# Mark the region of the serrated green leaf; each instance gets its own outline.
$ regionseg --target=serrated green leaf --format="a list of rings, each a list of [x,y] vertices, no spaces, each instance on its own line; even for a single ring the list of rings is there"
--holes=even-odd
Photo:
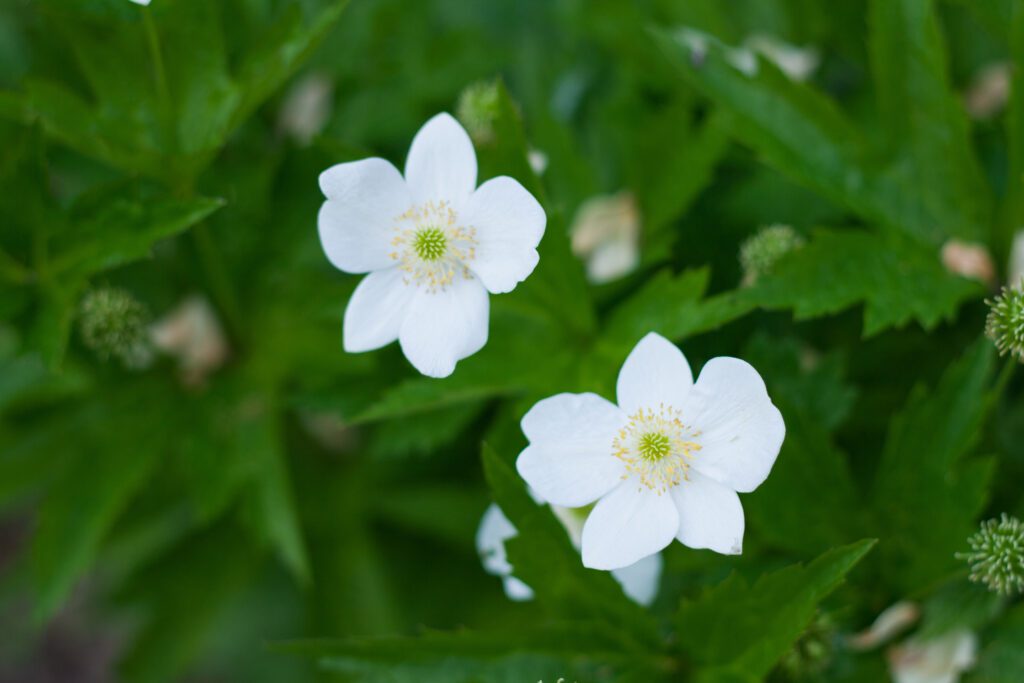
[[[923,605],[923,616],[921,625],[915,633],[915,637],[925,641],[945,635],[952,631],[961,630],[980,631],[1003,610],[1004,598],[981,584],[957,577],[939,588]]]
[[[788,348],[785,340],[760,336],[744,354],[744,358],[762,371],[772,399],[785,417],[786,437],[770,476],[757,490],[743,497],[745,517],[754,537],[770,546],[802,555],[821,552],[863,532],[866,527],[863,502],[849,470],[845,454],[836,446],[829,432],[849,409],[854,393],[834,374],[835,370],[826,360],[810,371],[804,372],[799,368],[798,349]]]
[[[684,601],[677,615],[676,626],[680,634],[679,647],[699,665],[729,671],[744,680],[743,676],[761,678],[769,672],[781,656],[790,648],[812,619],[817,605],[833,591],[875,543],[867,540],[826,552],[807,566],[795,565],[762,577],[751,586],[735,574],[694,600]],[[709,680],[729,680],[716,677]]]
[[[250,39],[248,53],[233,60],[224,41],[226,9],[217,3],[174,3],[126,12],[96,11],[76,5],[54,5],[47,16],[62,31],[90,91],[90,102],[61,83],[30,78],[20,95],[5,93],[0,114],[26,122],[38,120],[48,134],[82,153],[128,171],[144,173],[178,187],[188,187],[226,141],[229,134],[289,77],[328,33],[348,1],[338,0],[329,3],[311,18],[305,18],[299,6],[289,5]]]
[[[796,319],[806,319],[834,313],[856,304],[865,303],[864,336],[871,336],[891,327],[900,327],[914,320],[927,330],[945,319],[951,319],[961,302],[984,292],[979,284],[950,274],[943,268],[934,250],[903,240],[895,240],[857,231],[818,230],[813,236],[810,243],[783,258],[769,275],[761,278],[743,297],[748,297],[769,309],[792,308]]]
[[[371,456],[387,460],[396,460],[418,457],[426,457],[453,443],[485,409],[486,403],[481,402],[457,405],[453,407],[417,414],[400,419],[389,421],[386,427],[375,431],[368,449]]]
[[[32,546],[31,555],[37,602],[34,610],[37,619],[47,620],[59,607],[82,573],[88,569],[106,533],[132,497],[138,493],[160,458],[158,425],[146,420],[125,421],[114,418],[139,401],[145,401],[146,390],[123,392],[101,405],[87,407],[77,423],[79,427],[96,431],[78,436],[86,441],[76,449],[76,456],[49,490],[40,512],[39,522]]]
[[[144,203],[123,198],[113,199],[96,214],[86,217],[75,225],[72,234],[55,245],[55,252],[50,267],[52,275],[67,278],[85,277],[148,257],[154,243],[182,232],[196,224],[224,205],[223,200],[202,198],[187,200],[151,200]]]
[[[992,217],[991,194],[973,152],[967,116],[959,96],[952,91],[948,75],[948,58],[932,0],[873,0],[870,5],[870,50],[881,115],[892,146],[899,151],[895,163],[896,173],[907,178],[907,185],[917,189],[919,217],[904,216],[905,220],[921,225],[940,217],[944,234],[972,240],[987,241]]]
[[[250,488],[250,500],[251,520],[258,533],[266,538],[295,577],[302,582],[308,582],[310,578],[308,558],[298,519],[290,477],[285,456],[279,422],[280,417],[272,407],[256,402],[239,406],[243,414],[237,425],[236,448],[248,455],[251,469]]]
[[[957,567],[956,552],[964,549],[965,540],[975,528],[974,519],[982,509],[992,468],[991,460],[977,458],[966,465],[962,462],[978,439],[981,426],[992,406],[994,397],[990,385],[995,354],[990,341],[981,337],[944,375],[938,385],[929,391],[920,385],[913,391],[904,408],[892,421],[875,482],[873,494],[877,528],[887,530],[877,554],[886,567],[886,578],[902,591],[910,592],[928,585]]]
[[[470,631],[446,632],[428,631],[416,637],[404,638],[398,637],[341,641],[310,641],[280,644],[274,649],[317,658],[326,671],[357,676],[355,680],[404,682],[471,683],[481,682],[555,680],[568,676],[591,681],[600,666],[637,664],[614,650],[615,640],[608,627],[586,623],[557,625],[538,625],[528,632],[480,633]]]
[[[791,80],[769,61],[751,54],[756,66],[752,73],[745,73],[735,66],[739,58],[734,50],[710,35],[690,32],[688,40],[702,43],[696,51],[679,32],[655,31],[653,35],[671,62],[684,77],[722,108],[733,136],[758,151],[766,162],[803,184],[844,205],[870,223],[937,245],[950,235],[974,240],[984,234],[984,227],[974,222],[950,219],[961,211],[941,196],[943,189],[918,185],[899,161],[889,165],[878,155],[873,155],[867,140],[838,109],[835,103],[809,86]],[[944,212],[935,208],[946,201]]]
[[[975,669],[965,679],[965,683],[1016,683],[1024,678],[1024,610],[1024,606],[1019,605],[1007,613],[1005,617],[988,632]]]
[[[237,527],[220,524],[188,538],[144,568],[118,596],[119,601],[144,609],[145,623],[124,653],[118,665],[122,679],[136,683],[160,683],[177,679],[206,643],[219,615],[247,584],[257,566],[258,558]]]

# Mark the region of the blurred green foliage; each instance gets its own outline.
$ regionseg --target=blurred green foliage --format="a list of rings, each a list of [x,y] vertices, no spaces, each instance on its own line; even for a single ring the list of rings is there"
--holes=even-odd
[[[885,678],[884,649],[856,653],[845,639],[898,599],[924,604],[923,635],[970,627],[982,638],[975,682],[1024,681],[1022,606],[981,592],[954,557],[981,518],[1024,513],[1024,389],[982,335],[987,283],[951,272],[940,251],[954,239],[984,247],[1004,280],[1014,234],[1024,225],[1024,0],[731,0],[551,1],[215,0],[13,0],[0,7],[0,539],[0,621],[12,635],[0,648],[0,679],[35,670],[44,640],[71,618],[115,642],[117,680],[611,681],[730,683],[797,680],[876,682]],[[670,546],[659,598],[650,610],[631,603],[608,575],[586,569],[550,511],[532,502],[511,463],[524,444],[518,419],[538,399],[564,390],[612,394],[619,365],[639,338],[651,330],[679,342],[696,368],[713,355],[739,355],[758,367],[787,422],[787,437],[772,477],[744,500],[748,530],[742,558]],[[399,163],[418,125],[442,109],[460,113],[476,140],[482,179],[505,173],[519,179],[545,206],[549,221],[537,270],[511,294],[492,298],[489,344],[443,381],[416,376],[395,346],[361,356],[342,353],[340,317],[358,278],[331,269],[316,240],[317,174],[333,163],[378,154]],[[609,284],[589,285],[567,234],[582,201],[625,189],[634,193],[641,218],[641,258],[636,271]],[[127,292],[187,343],[139,368],[105,361],[81,336],[82,297],[104,286]],[[494,499],[520,531],[508,550],[517,575],[536,590],[536,601],[512,604],[480,566],[473,540],[483,510]],[[788,224],[807,240],[753,282],[741,283],[739,245],[762,225]],[[980,68],[1012,63],[1006,108],[971,120],[968,92]],[[821,62],[804,83],[746,45],[763,35],[814,49]],[[830,623],[831,659],[811,672],[776,667],[813,623]],[[306,88],[323,88],[324,117],[303,133],[285,115]],[[548,161],[540,174],[527,161],[538,150]]]

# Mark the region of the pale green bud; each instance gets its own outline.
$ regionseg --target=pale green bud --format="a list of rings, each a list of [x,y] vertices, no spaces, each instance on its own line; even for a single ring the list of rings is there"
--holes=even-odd
[[[992,519],[982,523],[980,530],[968,539],[972,552],[957,554],[957,558],[964,560],[970,564],[971,572],[969,577],[972,581],[985,584],[989,589],[1002,595],[1010,595],[1024,591],[1024,525],[1019,520],[1004,513],[1000,519]]]
[[[145,365],[151,357],[147,328],[149,317],[147,309],[128,292],[118,288],[102,288],[89,291],[82,301],[79,314],[79,326],[83,343],[104,360],[116,359],[127,368],[136,369]]]
[[[790,252],[803,246],[805,239],[789,225],[769,225],[761,228],[741,245],[739,258],[744,274],[744,282],[753,283],[760,277],[770,272],[777,261]]]

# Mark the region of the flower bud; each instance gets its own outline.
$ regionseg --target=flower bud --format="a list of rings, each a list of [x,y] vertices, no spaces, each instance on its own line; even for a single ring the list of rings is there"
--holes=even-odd
[[[116,359],[127,369],[140,369],[149,363],[152,354],[147,339],[147,325],[149,317],[147,309],[128,292],[118,288],[102,288],[89,291],[82,301],[79,314],[79,325],[83,343],[103,360]]]
[[[1020,361],[1024,361],[1024,293],[1018,288],[1012,288],[1004,287],[1001,293],[993,299],[986,300],[990,310],[986,322],[985,333],[995,344],[1002,356],[1009,352]]]
[[[752,284],[760,277],[770,272],[777,261],[786,254],[803,246],[805,239],[790,226],[777,224],[763,227],[745,241],[741,246],[739,256],[744,275],[743,283]]]
[[[971,568],[969,577],[972,581],[985,584],[992,591],[1007,596],[1024,591],[1024,525],[1019,520],[1004,513],[999,520],[992,519],[982,523],[980,530],[967,540],[972,550],[968,553],[958,553],[957,557],[969,563]]]
[[[494,81],[481,81],[473,84],[465,88],[460,95],[456,111],[457,117],[465,127],[474,142],[479,145],[484,145],[493,141],[495,135],[494,124],[499,115],[500,103],[499,89]]]

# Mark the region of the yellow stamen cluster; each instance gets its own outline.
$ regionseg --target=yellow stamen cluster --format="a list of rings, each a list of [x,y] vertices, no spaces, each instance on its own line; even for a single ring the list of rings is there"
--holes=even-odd
[[[661,494],[688,478],[689,461],[701,447],[695,440],[700,436],[700,432],[683,423],[680,411],[662,404],[656,409],[642,409],[630,417],[629,423],[620,430],[613,442],[613,455],[624,463],[627,472],[624,478],[636,476],[644,486]]]
[[[457,214],[447,201],[431,202],[413,207],[395,219],[395,235],[390,242],[395,249],[390,256],[406,274],[405,283],[426,287],[429,292],[443,291],[458,276],[471,277],[466,263],[474,259],[477,241],[475,228],[459,225]]]

